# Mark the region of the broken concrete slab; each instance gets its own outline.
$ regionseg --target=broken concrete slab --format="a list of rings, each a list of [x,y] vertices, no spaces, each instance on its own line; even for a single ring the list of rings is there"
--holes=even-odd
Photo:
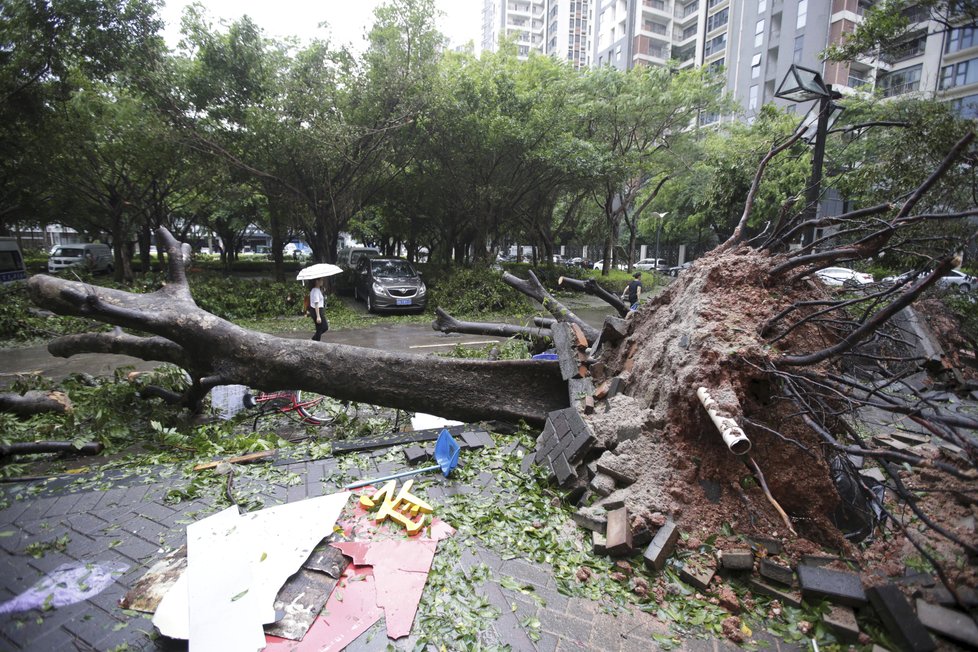
[[[877,614],[890,635],[900,648],[914,652],[930,652],[936,648],[934,641],[913,610],[910,604],[898,587],[892,584],[872,587],[866,592]]]
[[[974,648],[978,648],[978,626],[968,614],[931,604],[918,598],[916,602],[916,608],[917,616],[925,627],[942,636],[968,645]]]
[[[571,515],[571,519],[581,527],[593,531],[605,534],[607,526],[607,514],[603,509],[592,507],[582,507]]]
[[[721,551],[720,559],[722,568],[729,570],[742,571],[749,571],[753,569],[753,565],[754,559],[752,551],[748,549],[732,549]]]
[[[827,599],[833,603],[856,607],[863,606],[868,602],[858,574],[836,571],[819,567],[800,564],[796,570],[802,594],[807,599]]]
[[[573,378],[568,381],[568,392],[569,404],[573,405],[577,401],[585,397],[594,395],[595,391],[594,384],[592,378],[589,377],[585,378]]]
[[[610,476],[603,473],[596,473],[590,482],[589,485],[592,491],[600,496],[605,497],[612,493],[615,489],[615,480]]]
[[[788,566],[776,562],[769,558],[761,558],[759,566],[759,574],[766,579],[770,580],[789,587],[794,583],[794,571]]]
[[[854,610],[850,607],[839,605],[832,605],[824,617],[824,623],[840,641],[847,643],[853,643],[858,640],[860,631]]]
[[[774,586],[753,577],[749,582],[750,589],[755,592],[779,600],[783,604],[797,608],[802,607],[802,596],[799,592],[787,590],[779,587]]]
[[[574,344],[574,338],[571,325],[565,322],[557,322],[552,325],[550,330],[555,352],[558,356],[558,363],[562,378],[565,381],[575,378],[583,377],[580,371],[580,366],[576,356],[577,350]]]
[[[625,500],[628,495],[627,490],[617,490],[598,501],[595,506],[610,512],[621,508],[625,506]]]
[[[942,585],[938,585],[931,590],[931,596],[933,601],[943,606],[948,606],[953,607],[957,605],[957,601],[947,588]],[[965,606],[970,609],[978,606],[978,593],[973,588],[966,586],[957,586],[956,591]]]
[[[628,328],[628,322],[624,319],[616,317],[608,316],[605,320],[602,327],[601,336],[602,341],[612,343],[619,342],[627,336]]]
[[[626,507],[621,508],[608,512],[606,530],[606,552],[612,556],[628,556],[634,551],[630,519]]]
[[[599,472],[604,473],[614,478],[618,484],[626,486],[633,484],[636,481],[634,475],[614,465],[615,455],[609,451],[606,452],[598,459],[596,467]]]
[[[668,520],[656,533],[648,547],[643,555],[646,566],[651,568],[657,571],[661,571],[667,560],[674,550],[680,534],[678,527],[672,520]]]

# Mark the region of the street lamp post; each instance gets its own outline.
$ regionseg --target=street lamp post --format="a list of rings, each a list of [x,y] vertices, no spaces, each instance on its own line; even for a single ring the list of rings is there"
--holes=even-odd
[[[843,108],[832,101],[842,97],[841,93],[832,89],[831,85],[825,84],[818,72],[793,63],[774,96],[794,102],[817,101],[798,128],[809,130],[814,126],[814,136],[811,177],[805,195],[804,219],[807,221],[816,218],[822,178],[826,137],[831,122],[837,118]],[[803,244],[810,244],[814,239],[814,227],[806,228],[803,235]],[[818,111],[813,122],[812,111]],[[811,135],[804,138],[810,141]]]

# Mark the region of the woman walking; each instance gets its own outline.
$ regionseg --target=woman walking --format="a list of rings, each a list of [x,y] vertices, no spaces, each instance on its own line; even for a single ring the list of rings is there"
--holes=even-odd
[[[321,337],[329,328],[325,313],[325,297],[322,289],[324,280],[321,276],[313,280],[309,295],[309,312],[315,324],[315,332],[311,339],[315,341],[321,341]]]

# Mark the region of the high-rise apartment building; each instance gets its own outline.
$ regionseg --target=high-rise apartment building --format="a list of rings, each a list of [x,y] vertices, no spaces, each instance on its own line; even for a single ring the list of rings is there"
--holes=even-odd
[[[527,58],[531,52],[549,55],[561,60],[570,61],[576,68],[585,68],[591,65],[593,25],[593,6],[596,0],[485,0],[483,11],[483,35],[482,50],[497,51],[501,38],[514,38],[519,58]]]

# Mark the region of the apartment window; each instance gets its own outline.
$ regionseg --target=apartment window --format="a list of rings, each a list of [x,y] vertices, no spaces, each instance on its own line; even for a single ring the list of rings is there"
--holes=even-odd
[[[918,90],[921,75],[922,65],[918,65],[891,72],[882,79],[880,84],[884,97],[889,97],[907,93]]]
[[[895,46],[891,55],[887,58],[890,63],[907,59],[923,54],[926,46],[927,32],[922,32],[908,38]]]
[[[961,118],[968,119],[978,119],[978,94],[968,96],[955,100],[951,105]]]
[[[682,18],[685,18],[698,11],[699,7],[699,1],[684,5],[682,13]]]
[[[949,35],[945,48],[946,53],[956,52],[965,49],[978,45],[978,40],[976,40],[976,29],[973,27],[960,27],[952,30]]]
[[[793,57],[793,63],[800,64],[802,60],[803,56],[803,52],[804,36],[800,35],[795,38],[794,44]]]
[[[766,10],[766,4],[767,4],[766,0],[758,0],[758,4],[757,9],[758,15],[759,15],[763,14]]]
[[[759,85],[752,85],[749,90],[749,95],[748,110],[756,110],[758,103],[758,93]]]
[[[698,29],[697,25],[693,25],[683,30],[682,35],[682,40],[688,39],[693,36],[697,33]]]
[[[618,46],[615,52],[616,56],[616,60],[620,62],[622,58],[622,50],[621,46]]]
[[[664,0],[643,0],[643,4],[647,7],[657,10],[662,11],[666,11],[666,4]]]
[[[807,23],[807,16],[808,0],[799,0],[798,7],[798,12],[796,22],[796,29],[801,29],[805,27]]]
[[[978,82],[978,58],[968,60],[947,66],[941,69],[940,89],[944,90],[958,86],[961,86]]]
[[[762,44],[763,40],[763,34],[765,27],[765,21],[766,20],[762,19],[757,21],[755,29],[754,46],[759,48]]]
[[[707,9],[711,9],[725,1],[723,0],[708,0],[707,5]]]
[[[761,54],[755,54],[753,57],[751,67],[751,79],[756,79],[760,76],[761,58]]]
[[[704,56],[707,57],[717,52],[724,50],[726,46],[726,34],[722,34],[706,42],[704,49]]]
[[[667,34],[667,29],[665,25],[660,24],[653,21],[646,21],[644,24],[644,30],[657,34],[663,35]]]
[[[720,11],[708,17],[707,24],[707,33],[728,24],[729,8],[725,8]]]
[[[711,74],[715,74],[721,72],[725,64],[725,59],[726,58],[722,57],[710,63],[708,67],[708,70]]]

